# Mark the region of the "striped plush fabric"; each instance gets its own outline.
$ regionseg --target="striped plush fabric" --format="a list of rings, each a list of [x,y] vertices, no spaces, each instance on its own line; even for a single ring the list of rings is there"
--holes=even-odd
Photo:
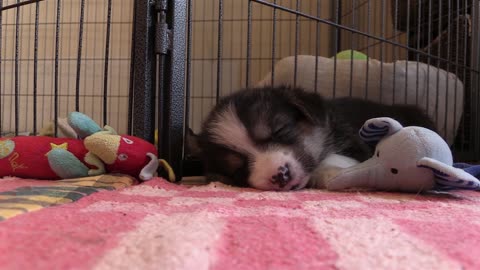
[[[76,200],[63,201],[53,205],[46,203],[34,211],[29,211],[26,202],[31,199],[41,205],[42,199],[49,201],[38,186],[45,185],[45,181],[28,181],[10,178],[0,180],[1,200],[16,200],[10,196],[32,196],[24,190],[38,190],[35,199],[23,197],[23,212],[0,221],[0,269],[254,269],[480,269],[480,193],[471,191],[456,191],[453,196],[433,196],[386,193],[337,193],[318,190],[307,190],[296,192],[267,192],[229,187],[217,183],[191,187],[175,185],[158,178],[142,184],[130,186],[124,178],[110,178],[102,182],[117,183],[115,188],[99,188],[88,193],[71,188],[56,193],[49,189],[51,198],[61,197],[63,193],[81,194]]]
[[[381,118],[371,119],[365,123],[359,131],[359,135],[362,140],[368,144],[375,145],[382,139],[386,136],[397,132],[403,128],[400,123],[395,120],[384,117],[385,118]]]

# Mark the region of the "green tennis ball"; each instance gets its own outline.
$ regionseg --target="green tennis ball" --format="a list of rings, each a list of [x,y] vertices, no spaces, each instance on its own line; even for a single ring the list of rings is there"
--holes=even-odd
[[[367,55],[357,51],[353,50],[345,50],[340,52],[336,55],[337,59],[344,60],[348,60],[352,59],[352,53],[353,55],[353,59],[360,60],[367,60],[368,56]]]

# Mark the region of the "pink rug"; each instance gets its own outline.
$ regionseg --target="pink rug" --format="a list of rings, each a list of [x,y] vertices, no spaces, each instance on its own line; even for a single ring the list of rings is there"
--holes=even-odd
[[[480,269],[480,192],[456,191],[456,197],[441,197],[383,193],[334,193],[317,190],[284,193],[232,188],[219,184],[193,187],[177,186],[158,178],[149,182],[116,190],[112,188],[102,188],[71,201],[20,213],[0,221],[0,269],[252,269]],[[48,182],[29,181],[28,185],[17,179],[0,180],[0,210],[7,208],[2,200],[16,192],[21,195],[14,183],[32,188]],[[9,189],[18,191],[4,195]],[[70,187],[69,192],[79,192]],[[36,194],[38,200],[43,195]]]

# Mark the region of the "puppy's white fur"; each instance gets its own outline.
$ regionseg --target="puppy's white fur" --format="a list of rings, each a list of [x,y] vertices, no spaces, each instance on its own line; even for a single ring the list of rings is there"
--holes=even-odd
[[[308,186],[314,188],[325,188],[326,181],[331,178],[338,174],[341,170],[355,165],[359,163],[358,161],[349,157],[337,154],[332,154],[326,157],[311,174]]]
[[[249,136],[246,128],[243,124],[238,117],[236,110],[233,104],[230,104],[226,109],[226,110],[219,114],[217,118],[213,122],[210,129],[211,133],[214,134],[212,139],[216,143],[230,147],[234,150],[240,153],[248,155],[248,154],[253,155],[257,154],[258,151]]]

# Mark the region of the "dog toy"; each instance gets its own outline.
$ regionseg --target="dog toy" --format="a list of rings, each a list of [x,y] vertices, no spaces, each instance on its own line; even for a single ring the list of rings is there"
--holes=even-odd
[[[345,50],[336,54],[336,56],[331,58],[335,58],[335,57],[340,60],[351,60],[352,58],[355,60],[367,60],[368,56],[358,51],[352,50]]]
[[[68,122],[77,135],[78,139],[70,138],[54,138],[46,136],[21,136],[10,138],[0,138],[0,176],[15,176],[24,178],[47,179],[65,179],[97,175],[105,173],[120,173],[130,175],[145,180],[151,179],[156,172],[159,165],[165,168],[171,180],[175,178],[173,172],[166,162],[157,158],[157,152],[154,145],[137,137],[125,135],[118,135],[113,128],[106,126],[102,129],[90,117],[78,112],[71,112],[68,118]]]
[[[351,188],[366,188],[388,191],[421,192],[431,190],[446,190],[455,188],[475,190],[480,190],[480,181],[471,174],[460,168],[453,167],[453,159],[451,151],[446,142],[434,131],[425,128],[414,126],[404,127],[394,119],[386,118],[374,118],[365,122],[359,133],[361,139],[372,146],[376,145],[374,156],[363,162],[339,171],[338,173],[326,181],[326,189],[331,190],[341,190]]]

